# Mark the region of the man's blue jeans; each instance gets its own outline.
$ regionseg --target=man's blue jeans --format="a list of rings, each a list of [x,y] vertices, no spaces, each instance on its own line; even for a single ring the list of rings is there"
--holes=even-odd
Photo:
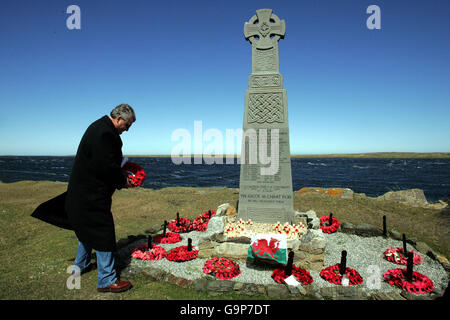
[[[117,281],[116,272],[114,265],[114,252],[106,252],[96,251],[97,262],[98,280],[97,287],[102,288],[107,287]],[[79,241],[76,258],[74,264],[75,266],[79,267],[81,272],[90,266],[91,262],[91,258],[92,248],[87,246],[83,243]]]

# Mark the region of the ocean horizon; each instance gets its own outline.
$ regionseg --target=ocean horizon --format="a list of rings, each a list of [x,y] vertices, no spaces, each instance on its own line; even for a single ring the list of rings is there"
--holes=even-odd
[[[450,158],[368,158],[322,157],[291,157],[293,191],[306,187],[314,187],[331,188],[336,187],[352,189],[355,193],[362,193],[372,197],[380,196],[389,191],[393,191],[409,189],[422,189],[429,202],[436,202],[445,198],[450,195]],[[218,187],[239,188],[240,166],[236,161],[228,165],[224,159],[223,164],[195,164],[192,160],[190,164],[174,164],[170,156],[164,157],[151,156],[141,157],[127,156],[129,160],[138,164],[143,167],[148,176],[141,187],[153,189],[159,189],[167,187]],[[6,183],[26,180],[37,181],[53,181],[68,182],[74,158],[70,156],[0,156],[0,181]]]

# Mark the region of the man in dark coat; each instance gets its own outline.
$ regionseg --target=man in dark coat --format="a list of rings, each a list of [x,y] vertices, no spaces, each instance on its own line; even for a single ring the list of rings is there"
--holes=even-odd
[[[120,189],[124,187],[130,187],[130,183],[121,168],[122,156],[122,142],[120,136],[122,132],[127,131],[135,120],[134,110],[128,104],[121,104],[112,110],[110,116],[105,116],[92,123],[85,132],[79,145],[68,184],[65,206],[69,221],[73,228],[79,241],[75,263],[79,270],[74,270],[83,273],[96,268],[98,269],[98,280],[97,287],[99,292],[121,292],[131,288],[131,282],[118,280],[114,266],[114,252],[116,248],[116,243],[114,223],[111,211],[112,196],[116,189]],[[92,248],[96,250],[97,266],[90,264]]]

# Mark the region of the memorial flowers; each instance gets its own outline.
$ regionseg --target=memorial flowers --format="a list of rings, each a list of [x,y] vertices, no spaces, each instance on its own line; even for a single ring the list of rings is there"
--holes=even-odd
[[[198,255],[198,250],[189,250],[188,246],[180,246],[170,250],[167,254],[166,257],[167,260],[177,262],[183,262],[195,259]]]
[[[339,268],[339,264],[335,264],[337,265],[332,265],[324,269],[319,273],[322,278],[330,283],[333,283],[338,285],[342,285],[342,279],[344,275],[349,279],[349,285],[356,285],[361,284],[363,283],[363,279],[359,273],[354,269],[347,267],[346,268],[343,276],[342,274],[341,276]]]
[[[194,219],[192,223],[192,228],[197,231],[204,231],[206,230],[211,217],[216,214],[216,211],[210,210],[208,211],[203,213]]]
[[[182,238],[178,233],[168,232],[164,234],[159,234],[153,237],[153,242],[156,243],[161,243],[170,244],[179,242],[183,239]]]
[[[183,218],[177,218],[169,222],[168,226],[169,230],[175,232],[179,233],[184,232],[188,232],[192,230],[193,229],[192,222],[190,219],[181,217]]]
[[[131,257],[137,259],[148,260],[152,261],[159,260],[163,259],[167,254],[164,248],[160,246],[154,245],[153,244],[152,249],[148,250],[148,245],[141,245],[132,250]]]
[[[246,221],[240,219],[237,221],[228,222],[224,229],[224,234],[230,238],[243,236],[250,237],[255,234],[282,234],[286,235],[287,239],[301,239],[302,235],[307,233],[307,228],[301,223],[297,225],[288,223],[282,224],[278,222],[274,224],[266,223],[257,223],[250,220]]]
[[[403,265],[407,265],[407,255],[404,254],[404,249],[402,248],[388,248],[384,253],[384,258],[389,261],[394,263]],[[418,254],[412,251],[407,251],[409,252],[413,252],[413,264],[416,265],[420,264],[423,262],[423,258]]]
[[[146,177],[146,174],[143,168],[136,164],[132,162],[127,161],[122,168],[122,170],[126,171],[128,175],[128,177],[131,181],[131,188],[135,188],[141,185],[144,181]]]
[[[213,257],[206,261],[203,268],[203,273],[210,274],[214,276],[219,279],[230,279],[238,276],[241,272],[239,266],[239,264],[232,260],[227,258],[221,257]]]
[[[406,277],[407,269],[401,269],[390,269],[384,273],[384,279],[388,284],[397,286],[403,290],[416,294],[424,294],[433,291],[434,287],[433,281],[426,276],[417,272],[413,271],[412,274],[412,282],[407,281]]]
[[[292,275],[303,285],[307,285],[312,283],[313,279],[309,272],[301,268],[294,265],[292,265]],[[285,283],[285,279],[289,277],[290,276],[285,274],[285,267],[281,267],[274,270],[271,276],[277,283],[283,284]]]
[[[330,217],[328,216],[323,216],[321,217],[320,218],[320,229],[321,229],[323,233],[332,233],[337,231],[340,225],[340,223],[336,218],[332,217],[332,222],[330,226],[329,221]]]

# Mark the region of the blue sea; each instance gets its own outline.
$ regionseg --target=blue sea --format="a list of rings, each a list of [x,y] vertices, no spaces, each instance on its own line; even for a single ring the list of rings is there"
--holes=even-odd
[[[293,189],[298,190],[303,187],[338,187],[349,188],[358,193],[364,193],[369,196],[375,197],[391,191],[415,188],[422,189],[430,202],[437,202],[450,194],[450,159],[386,159],[368,158],[364,159],[346,158],[291,158]],[[233,164],[196,164],[174,164],[170,157],[143,157],[135,158],[131,157],[129,160],[138,164],[146,170],[147,176],[143,188],[157,189],[174,186],[207,187],[221,186],[232,188],[239,188],[240,165],[235,160]],[[8,183],[23,180],[41,181],[45,180],[67,182],[69,178],[74,159],[73,157],[39,156],[1,156],[0,161],[0,181]]]

